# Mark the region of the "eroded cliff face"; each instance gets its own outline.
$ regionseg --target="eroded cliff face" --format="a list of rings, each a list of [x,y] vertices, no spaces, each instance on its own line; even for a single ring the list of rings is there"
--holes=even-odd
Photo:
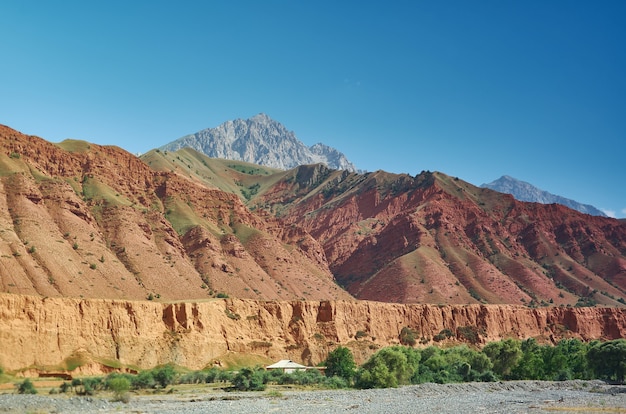
[[[351,347],[357,361],[362,362],[379,348],[398,343],[401,329],[409,326],[422,340],[422,345],[432,344],[433,338],[445,328],[453,334],[447,342],[472,342],[478,345],[508,337],[521,338],[533,337],[544,342],[553,342],[565,337],[574,337],[589,340],[598,338],[613,339],[626,336],[626,310],[615,308],[532,308],[503,305],[440,306],[353,301],[263,301],[230,299],[188,303],[55,298],[0,294],[0,365],[9,371],[29,368],[58,370],[78,355],[86,355],[103,365],[148,368],[167,363],[173,363],[193,369],[199,369],[214,364],[230,352],[261,355],[273,360],[288,358],[307,364],[316,364],[325,359],[329,351],[340,345]]]

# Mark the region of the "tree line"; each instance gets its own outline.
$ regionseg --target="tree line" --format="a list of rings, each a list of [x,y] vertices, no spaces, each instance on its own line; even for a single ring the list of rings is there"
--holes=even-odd
[[[246,367],[234,372],[216,368],[182,373],[170,364],[135,374],[112,373],[105,377],[92,377],[64,382],[56,392],[73,392],[80,395],[89,395],[102,390],[112,390],[118,399],[123,401],[128,399],[128,391],[146,389],[164,389],[170,385],[190,383],[223,383],[225,389],[238,390],[265,390],[268,384],[287,385],[314,385],[326,388],[384,388],[429,382],[440,383],[480,381],[485,382],[504,380],[543,380],[598,379],[623,385],[626,373],[626,339],[585,343],[577,339],[563,339],[555,345],[544,345],[531,338],[524,340],[508,339],[489,343],[480,349],[462,345],[447,348],[431,346],[422,349],[401,345],[382,348],[360,366],[356,365],[352,352],[342,345],[331,352],[323,363],[325,370],[312,369],[290,373],[256,367]],[[37,392],[31,382],[26,380],[15,386],[18,393]]]
[[[330,353],[326,362],[328,375],[338,375],[357,388],[377,388],[396,387],[400,385],[433,382],[437,383],[508,380],[542,380],[599,379],[614,383],[623,384],[626,371],[626,340],[596,341],[585,343],[577,339],[563,339],[555,345],[541,345],[533,338],[524,340],[508,339],[488,344],[480,350],[463,345],[447,348],[443,348],[432,346],[422,349],[405,346],[395,346],[383,348],[370,357],[364,364],[357,368],[348,348],[340,347]]]

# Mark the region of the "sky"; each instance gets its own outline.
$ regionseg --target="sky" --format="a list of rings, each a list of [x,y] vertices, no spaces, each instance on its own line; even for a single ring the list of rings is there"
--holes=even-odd
[[[71,137],[103,145],[116,145],[138,155],[188,134],[232,120],[264,113],[283,124],[308,146],[320,141],[343,152],[361,170],[416,174],[424,170],[439,171],[479,186],[507,174],[550,192],[594,206],[617,218],[626,216],[626,1],[531,0],[517,1],[325,1],[141,1],[65,1],[3,0],[0,4],[0,123],[55,143]]]

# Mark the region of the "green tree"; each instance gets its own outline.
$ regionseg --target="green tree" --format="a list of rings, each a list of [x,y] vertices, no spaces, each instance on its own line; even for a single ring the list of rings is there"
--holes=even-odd
[[[389,388],[408,383],[414,372],[416,367],[410,366],[406,353],[399,347],[390,347],[382,349],[376,353],[357,371],[356,380],[357,387],[362,388]]]
[[[591,369],[599,379],[617,382],[623,385],[626,372],[626,339],[618,339],[602,343],[593,342],[587,352],[587,359]]]
[[[352,352],[348,348],[340,346],[328,354],[325,364],[326,368],[325,374],[329,377],[338,376],[349,381],[354,377],[356,366]]]
[[[564,339],[557,344],[557,348],[565,355],[567,361],[566,364],[572,379],[589,379],[590,375],[586,357],[588,346],[579,339]]]
[[[512,370],[516,365],[522,356],[520,342],[511,338],[497,342],[493,342],[486,345],[483,349],[483,353],[489,357],[493,364],[493,371],[500,376],[507,379]]]
[[[522,355],[516,365],[511,371],[511,379],[527,379],[540,380],[545,379],[544,361],[543,358],[544,354],[543,347],[538,344],[534,338],[530,338],[521,342],[520,348],[522,352]]]

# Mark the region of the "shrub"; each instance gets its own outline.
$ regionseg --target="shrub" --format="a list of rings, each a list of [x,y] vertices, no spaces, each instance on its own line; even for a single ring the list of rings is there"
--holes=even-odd
[[[237,313],[233,313],[230,309],[226,308],[225,311],[226,314],[228,318],[235,320],[240,320],[241,318],[241,316]]]
[[[266,389],[264,371],[262,368],[242,368],[235,376],[232,381],[233,388],[237,390],[244,391],[262,391]]]
[[[219,369],[215,367],[211,367],[208,371],[204,371],[205,375],[205,382],[207,383],[211,383],[216,382],[221,380],[222,371]]]
[[[103,386],[103,382],[102,378],[98,377],[91,377],[93,378],[75,379],[72,382],[72,386],[74,386],[76,394],[81,395],[94,395],[97,390],[101,390]]]
[[[132,388],[137,389],[142,389],[153,388],[157,385],[152,372],[153,371],[147,370],[141,372],[137,375],[132,378],[131,383]]]
[[[454,335],[450,329],[446,328],[442,330],[439,333],[433,337],[433,340],[437,342],[447,339],[453,336]]]
[[[311,370],[297,371],[292,373],[283,375],[281,384],[294,384],[306,386],[307,385],[320,384],[324,383],[326,377],[322,375],[320,371],[316,369]]]
[[[173,366],[169,365],[164,365],[166,366],[159,367],[152,370],[152,374],[157,384],[163,388],[165,388],[174,382],[175,372]]]
[[[464,339],[473,344],[477,344],[479,340],[479,333],[477,327],[473,326],[462,326],[456,329],[459,337]]]
[[[343,378],[338,376],[334,376],[332,377],[328,377],[324,383],[327,388],[334,389],[339,389],[346,388],[350,387],[350,382]]]
[[[117,376],[110,379],[107,383],[108,388],[113,391],[114,395],[113,400],[128,403],[130,399],[128,392],[130,388],[130,381],[126,378],[122,376]]]
[[[416,337],[415,339],[416,332],[414,332],[411,328],[407,327],[403,327],[400,333],[399,338],[401,344],[413,347],[416,343]]]
[[[59,388],[59,391],[62,393],[67,393],[71,388],[71,384],[68,382],[63,382]]]
[[[183,384],[197,384],[210,382],[212,381],[207,381],[207,371],[194,371],[183,375],[179,378],[178,383]]]
[[[491,371],[490,370],[484,372],[479,375],[478,380],[482,382],[494,382],[498,381],[498,377]]]
[[[26,378],[20,383],[16,384],[17,392],[20,394],[37,394],[37,391],[30,379]]]

